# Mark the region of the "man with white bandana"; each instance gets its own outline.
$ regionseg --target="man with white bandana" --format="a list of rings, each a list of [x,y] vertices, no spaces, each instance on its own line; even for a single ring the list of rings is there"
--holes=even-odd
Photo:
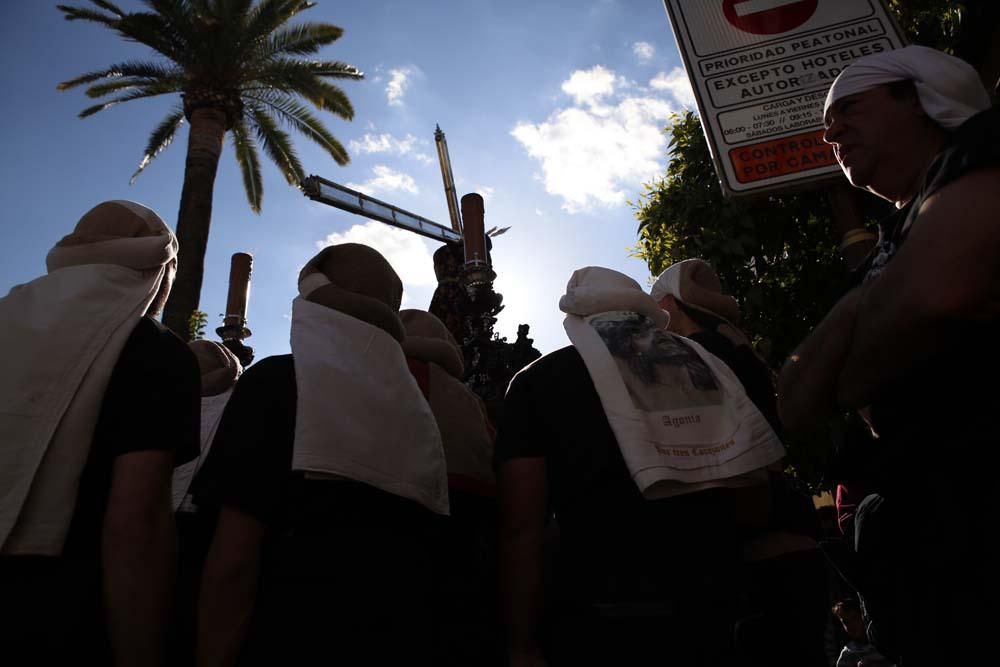
[[[0,302],[0,443],[0,625],[4,633],[3,655],[10,664],[60,664],[73,660],[95,664],[162,665],[175,566],[175,538],[170,502],[170,480],[173,467],[198,456],[198,370],[194,357],[181,340],[155,320],[169,293],[176,262],[177,240],[154,211],[130,201],[107,201],[91,209],[47,255],[47,275],[13,289]]]
[[[575,271],[559,304],[572,345],[542,357],[515,376],[507,393],[495,454],[500,499],[504,614],[511,665],[539,665],[543,655],[554,664],[719,664],[732,654],[736,572],[740,542],[767,527],[759,521],[759,500],[766,502],[767,467],[783,458],[784,449],[731,370],[696,343],[667,332],[668,316],[632,278],[598,266]],[[546,519],[553,512],[558,523],[560,543],[552,588],[542,591]],[[544,594],[553,618],[550,637],[541,636]]]
[[[859,561],[857,586],[864,599],[872,637],[881,652],[909,664],[972,664],[992,649],[987,642],[998,620],[994,592],[997,553],[989,533],[997,515],[996,453],[1000,432],[996,424],[1000,393],[992,386],[1000,372],[998,288],[1000,269],[1000,118],[974,69],[959,59],[928,48],[914,46],[861,59],[844,70],[830,89],[825,108],[826,134],[849,181],[896,204],[897,212],[882,225],[880,239],[860,286],[846,294],[788,360],[779,381],[779,412],[789,430],[809,431],[839,410],[862,409],[890,460],[856,515],[855,544]]]
[[[198,621],[199,665],[313,664],[325,656],[351,664],[431,664],[432,624],[431,551],[437,516],[449,512],[447,476],[441,438],[434,416],[407,366],[401,342],[406,337],[398,314],[403,284],[383,256],[366,245],[346,244],[327,247],[303,267],[292,309],[291,354],[259,360],[242,375],[225,410],[210,453],[195,482],[194,499],[200,510],[219,515],[204,571]]]

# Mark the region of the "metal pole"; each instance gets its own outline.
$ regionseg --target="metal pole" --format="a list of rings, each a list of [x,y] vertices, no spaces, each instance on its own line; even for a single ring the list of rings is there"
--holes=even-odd
[[[443,181],[452,228],[461,235],[463,231],[462,218],[459,211],[458,201],[445,134],[437,125],[435,132],[435,140]]]

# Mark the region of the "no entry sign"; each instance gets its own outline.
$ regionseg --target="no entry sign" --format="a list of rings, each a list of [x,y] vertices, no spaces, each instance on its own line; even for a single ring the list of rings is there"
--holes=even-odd
[[[724,0],[723,11],[726,18],[734,27],[745,32],[760,35],[771,35],[784,33],[800,27],[814,15],[819,4],[817,0]]]
[[[822,108],[827,89],[842,69],[860,57],[898,48],[906,43],[880,0],[663,0],[694,91],[719,178],[727,194],[756,194],[824,178],[839,171],[831,148],[822,141]]]

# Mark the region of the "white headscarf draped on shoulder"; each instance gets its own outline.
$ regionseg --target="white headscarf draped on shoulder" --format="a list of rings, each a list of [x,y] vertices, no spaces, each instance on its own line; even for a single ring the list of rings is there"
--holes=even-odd
[[[302,269],[299,279],[299,297],[293,301],[291,340],[298,396],[292,470],[305,472],[308,478],[352,479],[417,502],[436,513],[449,514],[447,474],[441,436],[433,413],[408,367],[401,344],[406,335],[398,313],[402,295],[402,282],[384,257],[372,248],[358,244],[344,244],[326,247]]]
[[[81,218],[72,233],[59,241],[46,258],[48,274],[11,290],[0,302],[0,403],[0,554],[58,555],[62,549],[75,507],[79,481],[90,450],[91,441],[112,370],[129,336],[160,290],[169,263],[177,257],[178,243],[173,233],[152,210],[130,201],[110,201],[97,205]]]
[[[927,115],[943,128],[950,130],[958,127],[977,114],[990,108],[990,97],[975,69],[965,61],[937,50],[921,46],[909,46],[904,48],[863,57],[847,67],[836,79],[829,90],[824,107],[824,116],[834,103],[845,97],[870,90],[878,86],[900,81],[913,81],[922,107]]]
[[[632,278],[606,268],[588,267],[575,271],[559,304],[566,317],[563,324],[567,333],[585,363],[632,478],[646,498],[653,499],[689,493],[711,487],[733,487],[760,484],[767,480],[765,467],[782,459],[785,450],[762,414],[755,407],[728,366],[693,341],[665,331],[670,316]]]

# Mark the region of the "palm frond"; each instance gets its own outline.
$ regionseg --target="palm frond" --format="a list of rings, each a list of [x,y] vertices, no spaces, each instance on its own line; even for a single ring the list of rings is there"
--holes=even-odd
[[[304,0],[261,0],[250,12],[247,19],[244,35],[247,44],[255,44],[283,25],[295,15],[314,6],[315,3]]]
[[[259,103],[265,105],[268,111],[280,120],[312,140],[331,156],[340,166],[349,163],[349,156],[345,148],[330,132],[321,121],[312,114],[307,108],[288,96],[270,95],[262,98],[253,98]]]
[[[126,39],[143,44],[180,65],[191,65],[191,42],[197,38],[192,34],[190,25],[175,23],[158,14],[146,12],[129,13],[113,27]]]
[[[272,33],[261,55],[267,57],[284,54],[306,55],[316,53],[320,48],[333,42],[340,38],[343,33],[343,29],[333,24],[308,22],[279,29]]]
[[[244,118],[240,118],[233,126],[231,130],[235,155],[241,171],[247,198],[251,208],[256,213],[260,213],[262,205],[262,183],[260,159],[257,149]]]
[[[78,118],[85,118],[111,107],[121,103],[144,98],[153,97],[175,91],[165,91],[140,89],[127,94],[86,108],[78,114]]]
[[[278,59],[270,63],[264,68],[253,75],[255,85],[250,90],[266,91],[275,90],[302,96],[320,109],[325,110],[347,120],[353,119],[354,109],[347,95],[339,88],[322,80],[312,70],[312,65],[305,61],[290,59]]]
[[[104,69],[87,73],[61,83],[57,85],[57,90],[66,90],[73,87],[106,78],[141,77],[148,79],[154,79],[181,74],[181,70],[157,63],[137,61],[129,61],[112,65]]]
[[[111,93],[140,88],[144,88],[151,92],[157,89],[160,93],[179,92],[183,90],[186,79],[177,75],[160,79],[149,79],[137,77],[122,78],[94,85],[88,88],[84,93],[91,98],[98,98]]]
[[[260,105],[252,104],[249,107],[249,115],[257,135],[257,139],[268,156],[275,163],[291,185],[298,185],[306,176],[295,152],[289,135],[278,127],[274,119]]]
[[[352,65],[338,61],[306,61],[309,68],[317,77],[360,80],[364,79],[365,74]]]
[[[217,0],[216,4],[217,8],[217,12],[223,20],[231,22],[240,22],[241,25],[248,13],[252,4],[252,0]]]
[[[190,3],[185,0],[141,0],[141,2],[152,10],[152,12],[165,18],[172,23],[184,23],[190,18]]]
[[[126,13],[113,3],[106,0],[90,0],[91,3],[100,8],[115,14],[119,17],[124,17]]]
[[[150,136],[144,155],[137,168],[130,179],[130,185],[134,182],[139,174],[161,153],[171,144],[177,131],[184,122],[184,113],[182,108],[176,107],[154,130]]]
[[[119,21],[118,17],[108,15],[92,10],[64,5],[57,5],[57,7],[64,15],[64,19],[68,21],[83,20],[101,24],[111,28],[116,28]]]
[[[200,15],[205,18],[209,18],[214,17],[214,13],[211,0],[189,0],[189,4],[196,15]]]

